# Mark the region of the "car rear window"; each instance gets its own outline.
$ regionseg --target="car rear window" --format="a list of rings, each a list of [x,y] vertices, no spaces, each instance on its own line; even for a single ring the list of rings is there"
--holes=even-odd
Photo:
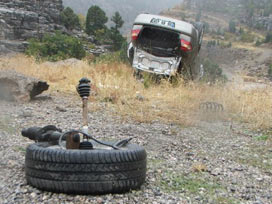
[[[143,28],[142,32],[141,32],[137,42],[138,46],[142,48],[144,50],[152,54],[159,56],[166,56],[164,57],[170,56],[168,57],[175,55],[178,50],[180,46],[180,34],[169,30],[153,27],[149,27],[147,26]]]

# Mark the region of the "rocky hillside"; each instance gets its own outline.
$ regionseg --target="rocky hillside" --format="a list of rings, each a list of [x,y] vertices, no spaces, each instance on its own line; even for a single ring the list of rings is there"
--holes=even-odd
[[[250,0],[252,1],[244,0],[219,0],[215,1],[211,0],[185,0],[185,4],[189,7],[198,11],[207,12],[211,12],[220,14],[223,19],[227,14],[231,18],[236,20],[239,22],[244,23],[251,27],[258,29],[269,31],[272,31],[272,0]]]
[[[6,52],[10,50],[15,51],[22,51],[24,48],[24,40],[34,37],[38,37],[45,33],[52,32],[58,29],[61,29],[60,22],[60,13],[63,9],[62,0],[11,0],[7,1],[0,1],[0,52]]]
[[[179,4],[183,1],[181,0],[139,0],[135,1],[131,0],[76,0],[78,1],[70,0],[63,0],[64,6],[68,6],[72,8],[76,13],[80,13],[86,15],[88,8],[93,5],[97,5],[101,7],[106,13],[109,18],[113,15],[114,12],[119,11],[123,18],[125,22],[125,24],[123,28],[123,31],[129,31],[130,27],[136,16],[140,13],[145,12],[154,13],[158,13],[163,10],[167,10],[169,8],[173,7],[178,4]]]

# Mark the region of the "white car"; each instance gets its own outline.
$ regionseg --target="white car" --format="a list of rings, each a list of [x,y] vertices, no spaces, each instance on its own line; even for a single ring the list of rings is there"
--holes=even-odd
[[[131,33],[131,42],[129,45],[127,54],[133,68],[137,71],[143,71],[161,75],[172,76],[178,73],[182,74],[186,74],[192,79],[198,78],[201,72],[201,68],[196,66],[195,65],[196,58],[200,50],[203,36],[203,27],[200,23],[193,25],[189,23],[171,18],[156,15],[146,14],[139,14],[135,20]]]

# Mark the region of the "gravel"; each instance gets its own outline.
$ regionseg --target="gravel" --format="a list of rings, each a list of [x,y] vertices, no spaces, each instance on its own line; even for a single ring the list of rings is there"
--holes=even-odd
[[[248,131],[240,124],[233,124],[230,129],[230,123],[225,121],[200,121],[193,127],[183,127],[173,124],[165,124],[155,121],[151,124],[138,123],[133,121],[125,121],[103,108],[107,104],[101,103],[102,110],[89,113],[90,123],[90,132],[98,139],[104,138],[117,140],[136,136],[133,142],[144,146],[148,154],[148,169],[146,182],[139,190],[123,194],[91,196],[57,194],[38,190],[26,184],[24,173],[24,156],[26,147],[33,142],[19,135],[22,128],[34,126],[42,126],[53,124],[64,130],[80,127],[81,119],[81,103],[78,97],[63,95],[41,96],[30,103],[19,104],[0,101],[0,164],[1,168],[0,175],[0,203],[6,204],[13,203],[104,203],[150,203],[155,204],[174,203],[232,203],[265,204],[272,203],[272,163],[271,140],[257,140],[262,134]]]

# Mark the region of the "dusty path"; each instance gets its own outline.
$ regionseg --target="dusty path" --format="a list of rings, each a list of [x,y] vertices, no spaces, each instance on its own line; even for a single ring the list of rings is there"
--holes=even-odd
[[[246,50],[241,59],[231,59],[228,63],[222,64],[219,63],[219,66],[223,69],[223,73],[226,75],[232,86],[236,86],[237,88],[246,90],[260,88],[265,88],[269,85],[269,81],[267,78],[267,73],[269,61],[272,63],[272,49],[265,47],[252,47],[252,49]]]
[[[75,196],[42,192],[27,185],[24,176],[24,155],[26,146],[32,142],[22,137],[19,132],[23,127],[40,126],[51,124],[56,124],[64,130],[72,128],[78,128],[81,116],[80,102],[77,97],[70,99],[70,97],[53,95],[27,104],[17,104],[0,102],[1,115],[0,120],[0,203],[83,203],[196,203],[242,203],[267,204],[272,203],[272,155],[271,142],[264,135],[250,132],[236,124],[232,125],[228,122],[218,120],[212,122],[199,121],[196,126],[186,128],[171,124],[155,123],[151,124],[135,123],[131,121],[125,122],[107,112],[98,112],[90,113],[90,131],[98,138],[118,139],[136,136],[134,142],[145,146],[148,153],[148,163],[147,182],[140,190],[122,195],[88,196]],[[58,111],[63,109],[65,112]]]

